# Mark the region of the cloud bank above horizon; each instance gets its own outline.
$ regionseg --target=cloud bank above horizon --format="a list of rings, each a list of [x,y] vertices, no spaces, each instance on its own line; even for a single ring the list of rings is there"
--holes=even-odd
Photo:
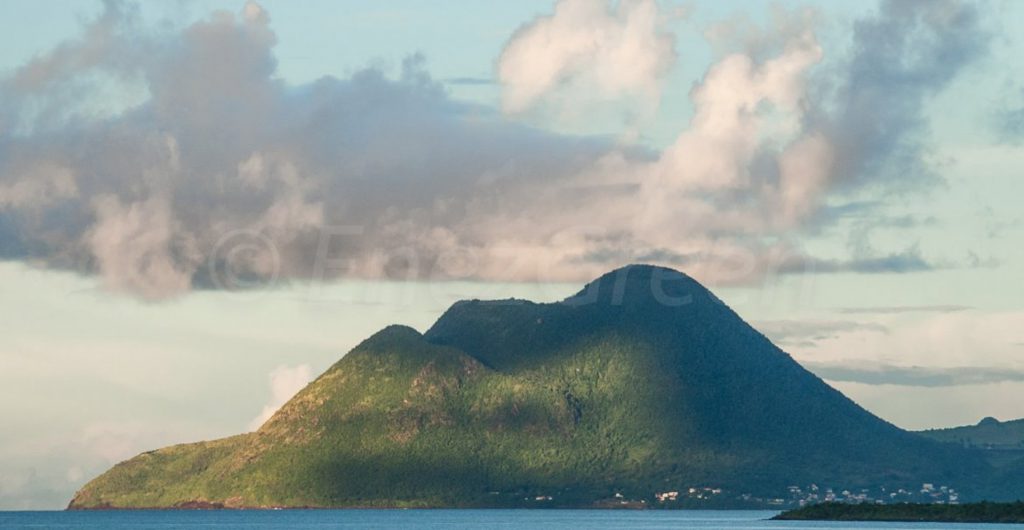
[[[955,2],[883,2],[876,12],[854,22],[849,49],[825,51],[816,34],[821,18],[812,10],[777,10],[773,21],[753,31],[740,20],[723,21],[705,31],[718,54],[688,95],[694,115],[664,149],[606,137],[581,137],[550,132],[516,119],[519,114],[626,99],[656,113],[671,68],[688,58],[668,21],[686,14],[649,0],[612,5],[598,0],[564,0],[511,35],[495,67],[503,98],[502,110],[454,99],[429,73],[423,57],[411,55],[393,77],[377,67],[294,86],[278,77],[271,13],[250,1],[237,13],[219,11],[182,28],[151,27],[143,22],[134,4],[112,0],[78,35],[0,78],[0,258],[97,275],[107,288],[152,300],[174,297],[195,288],[241,288],[292,280],[358,278],[583,281],[627,262],[646,261],[685,269],[703,282],[750,283],[773,273],[922,271],[936,266],[914,246],[886,255],[864,246],[841,258],[820,259],[803,251],[802,236],[828,223],[828,209],[868,190],[880,195],[926,187],[939,179],[928,160],[926,103],[987,50],[988,35],[974,4]]]

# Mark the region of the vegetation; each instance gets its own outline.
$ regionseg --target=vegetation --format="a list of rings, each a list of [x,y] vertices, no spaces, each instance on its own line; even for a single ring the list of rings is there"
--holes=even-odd
[[[826,503],[811,505],[782,513],[773,518],[779,520],[864,521],[923,522],[978,523],[1024,523],[1024,502],[1011,503],[999,503],[985,502],[955,505],[947,504],[858,504]]]
[[[919,487],[922,482],[952,484],[965,493],[991,469],[975,452],[908,433],[878,419],[798,365],[692,279],[674,271],[638,266],[607,274],[562,303],[540,304],[517,300],[457,302],[425,335],[403,326],[388,327],[362,343],[294,397],[256,432],[211,442],[181,445],[145,453],[118,465],[85,486],[71,502],[70,508],[225,506],[246,507],[608,506],[618,503],[672,507],[694,506],[691,498],[658,502],[655,493],[707,486],[738,494],[776,495],[792,484],[840,484],[847,487]]]
[[[1019,467],[1024,466],[1024,420],[1001,422],[993,418],[985,418],[976,425],[965,426],[953,428],[921,431],[922,435],[935,440],[952,443],[968,448],[979,450],[993,466],[998,468]]]

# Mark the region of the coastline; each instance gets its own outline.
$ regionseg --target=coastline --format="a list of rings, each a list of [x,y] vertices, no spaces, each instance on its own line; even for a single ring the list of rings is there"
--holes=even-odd
[[[1024,502],[1020,501],[1005,503],[983,502],[960,504],[859,504],[825,503],[810,505],[792,510],[785,511],[772,518],[773,520],[796,521],[905,522],[954,523],[991,523],[1024,524]]]

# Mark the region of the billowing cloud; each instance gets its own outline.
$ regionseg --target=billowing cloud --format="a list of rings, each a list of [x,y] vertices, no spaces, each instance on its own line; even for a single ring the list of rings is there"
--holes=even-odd
[[[354,272],[381,275],[388,267],[389,253],[409,254],[424,248],[425,260],[456,239],[453,229],[475,211],[485,212],[499,199],[526,203],[530,187],[579,170],[608,148],[601,141],[556,136],[505,122],[493,111],[452,101],[412,57],[395,80],[372,68],[344,80],[324,78],[305,86],[289,87],[275,77],[274,37],[266,12],[248,3],[239,17],[223,11],[172,34],[145,33],[127,6],[114,2],[75,39],[32,61],[1,81],[3,123],[17,126],[0,130],[0,234],[4,257],[98,273],[108,287],[159,300],[195,286],[234,287],[272,278],[310,278],[315,272],[320,240],[328,237],[330,256],[363,255]],[[91,119],[76,113],[83,100],[107,101],[132,87],[120,86],[113,94],[86,81],[99,74],[141,82],[149,97],[112,115]],[[64,97],[72,89],[84,91],[72,102]]]
[[[921,180],[936,177],[921,157],[927,149],[926,139],[927,125],[923,109],[929,98],[943,89],[967,66],[988,50],[989,34],[983,27],[976,5],[955,0],[888,0],[881,3],[878,14],[855,21],[852,52],[832,98],[837,110],[830,114],[824,113],[817,118],[837,146],[837,179],[849,184],[860,184],[883,175],[897,189],[906,189]]]
[[[559,0],[552,14],[540,16],[519,29],[506,45],[498,61],[498,77],[503,87],[503,106],[506,112],[518,113],[535,106],[546,98],[562,94],[577,98],[584,94],[609,99],[636,96],[655,104],[660,97],[662,79],[675,62],[674,36],[662,28],[668,16],[655,0],[627,0],[614,4],[604,0]]]
[[[250,422],[249,429],[254,431],[262,425],[282,406],[309,383],[313,378],[312,368],[307,364],[303,364],[292,367],[282,365],[274,369],[268,376],[271,394],[270,400],[263,408],[260,414]]]
[[[820,220],[818,213],[833,195],[870,186],[904,186],[881,169],[921,162],[922,105],[978,53],[978,18],[971,7],[949,2],[889,3],[856,26],[852,53],[820,72],[825,55],[815,33],[816,18],[803,12],[777,16],[757,45],[718,46],[720,55],[689,93],[695,114],[662,152],[597,139],[554,134],[512,122],[497,110],[453,100],[427,73],[422,58],[410,57],[395,77],[374,68],[294,87],[277,78],[270,13],[250,1],[239,13],[219,12],[179,30],[146,28],[131,5],[112,1],[79,36],[0,79],[0,257],[99,275],[105,286],[155,300],[198,288],[239,288],[277,281],[365,277],[583,281],[629,261],[650,261],[683,268],[704,282],[744,282],[802,267],[847,269],[840,261],[814,261],[800,253],[799,234]],[[592,3],[567,0],[511,37],[502,59],[512,77],[502,79],[506,97],[528,106],[558,86],[588,79],[614,94],[658,99],[657,83],[675,55],[655,2]],[[860,271],[921,270],[929,263],[915,251],[856,265]]]

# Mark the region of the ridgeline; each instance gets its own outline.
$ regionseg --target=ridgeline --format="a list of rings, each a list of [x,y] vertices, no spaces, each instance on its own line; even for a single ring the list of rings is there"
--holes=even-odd
[[[144,453],[118,465],[84,486],[71,501],[69,509],[155,508],[386,507],[778,507],[797,503],[791,492],[879,488],[916,490],[925,482],[952,486],[965,500],[985,493],[992,466],[974,450],[909,433],[876,417],[803,368],[693,279],[675,270],[648,266],[631,266],[608,273],[563,302],[542,304],[519,300],[457,302],[424,334],[403,326],[390,326],[363,342],[306,387],[255,432],[213,441],[179,445]]]

